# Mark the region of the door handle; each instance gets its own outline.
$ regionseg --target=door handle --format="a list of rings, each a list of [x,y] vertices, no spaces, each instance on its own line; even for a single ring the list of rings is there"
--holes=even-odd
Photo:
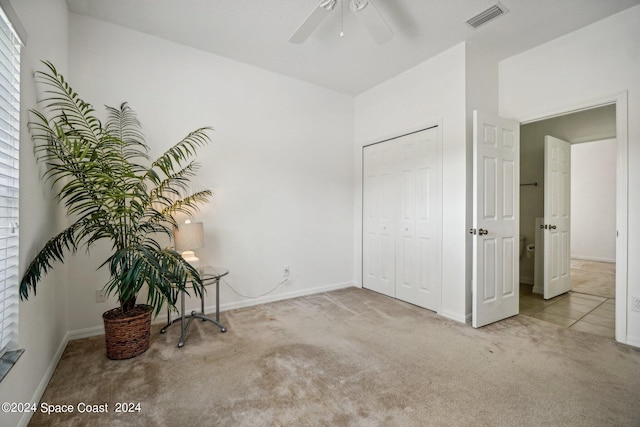
[[[556,229],[557,228],[556,225],[549,225],[549,229]]]
[[[487,230],[480,228],[477,232],[478,235],[484,235],[488,234],[488,230]],[[476,229],[473,228],[469,230],[469,233],[473,235],[476,235]]]

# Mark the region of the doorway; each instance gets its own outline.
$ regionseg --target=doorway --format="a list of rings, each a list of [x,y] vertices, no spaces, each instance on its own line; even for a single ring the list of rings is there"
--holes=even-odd
[[[609,157],[606,161],[602,158],[593,165],[584,164],[594,155],[592,148],[598,141],[616,138],[616,104],[609,104],[527,123],[521,126],[521,153],[520,232],[522,249],[520,255],[520,313],[563,326],[614,338],[615,334],[615,258],[616,234],[615,196],[616,154],[615,139],[613,147],[613,160],[611,160],[611,144],[599,147],[600,157],[607,148]],[[544,147],[545,134],[558,137],[571,143],[572,158],[571,207],[571,234],[570,291],[546,300],[542,296],[544,289],[544,246],[541,242],[546,235],[538,228],[545,216]],[[592,193],[598,189],[586,182],[603,169],[611,183],[605,221],[607,227],[602,227],[603,221],[595,218],[594,211],[588,208],[598,195]],[[590,226],[593,231],[593,221],[599,224],[598,233],[588,232]],[[593,241],[599,238],[593,234],[603,235],[599,245],[594,246]],[[600,204],[599,214],[604,210]],[[603,203],[601,198],[595,203]],[[603,255],[603,247],[608,248]]]

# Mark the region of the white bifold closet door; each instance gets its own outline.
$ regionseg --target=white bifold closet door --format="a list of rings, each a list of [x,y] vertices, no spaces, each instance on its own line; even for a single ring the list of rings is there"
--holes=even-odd
[[[363,154],[363,287],[436,311],[440,310],[441,274],[441,229],[442,225],[441,156],[439,128],[435,127],[364,147]]]

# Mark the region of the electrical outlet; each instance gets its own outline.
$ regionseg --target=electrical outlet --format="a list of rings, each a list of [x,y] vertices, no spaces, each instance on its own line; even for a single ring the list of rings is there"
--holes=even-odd
[[[631,310],[633,311],[640,312],[640,297],[632,297],[632,305]]]
[[[96,303],[106,302],[107,300],[107,294],[105,290],[99,289],[100,290],[96,290]]]
[[[290,271],[289,266],[284,266],[283,275],[284,278],[288,278],[290,274]]]

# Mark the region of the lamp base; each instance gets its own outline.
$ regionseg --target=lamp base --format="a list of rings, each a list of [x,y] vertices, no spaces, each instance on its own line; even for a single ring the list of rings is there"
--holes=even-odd
[[[194,252],[192,251],[183,251],[181,255],[191,266],[197,269],[200,267],[200,262],[199,258],[196,257]]]

